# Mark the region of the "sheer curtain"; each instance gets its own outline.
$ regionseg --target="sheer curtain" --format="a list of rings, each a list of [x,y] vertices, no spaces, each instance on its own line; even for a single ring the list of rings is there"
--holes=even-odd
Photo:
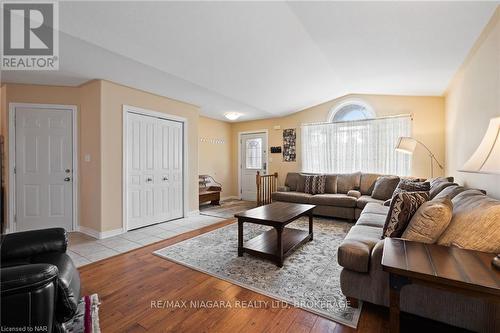
[[[411,156],[394,151],[398,138],[402,136],[411,136],[411,116],[398,116],[393,117],[355,121],[302,125],[301,130],[302,154],[302,168],[304,172],[319,173],[348,173],[356,171],[401,175],[402,176],[409,175],[411,170]]]

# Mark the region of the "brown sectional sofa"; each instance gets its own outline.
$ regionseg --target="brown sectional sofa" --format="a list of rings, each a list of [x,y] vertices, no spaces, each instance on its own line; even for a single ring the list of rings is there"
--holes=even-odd
[[[386,306],[389,304],[389,293],[388,274],[382,270],[381,261],[384,242],[382,238],[382,230],[390,208],[376,203],[368,203],[361,213],[357,222],[351,229],[338,250],[338,263],[343,267],[340,278],[342,292],[348,297]],[[431,184],[431,193],[436,197],[448,196],[453,201],[453,216],[452,221],[439,240],[438,245],[443,238],[454,238],[453,243],[466,248],[488,247],[493,254],[500,249],[500,202],[489,197],[477,190],[468,190],[455,184],[440,185],[440,190]],[[410,313],[474,331],[486,331],[488,322],[500,318],[500,305],[493,306],[477,298],[470,297],[418,285],[408,285],[401,290],[401,310]],[[448,233],[447,237],[443,237],[444,233]]]
[[[381,175],[380,174],[356,172],[349,174],[331,174],[327,175],[326,186],[326,193],[313,195],[304,193],[304,178],[302,174],[298,173],[288,173],[285,182],[285,186],[278,188],[278,192],[272,194],[273,201],[281,201],[312,204],[317,205],[313,213],[317,215],[355,220],[359,217],[364,207],[369,203],[377,203],[382,204],[384,200],[375,199],[371,197],[372,192],[376,181]]]

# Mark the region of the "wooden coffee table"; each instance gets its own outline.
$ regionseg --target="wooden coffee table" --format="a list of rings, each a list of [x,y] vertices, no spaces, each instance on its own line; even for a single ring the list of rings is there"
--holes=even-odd
[[[291,252],[304,243],[313,240],[313,210],[316,206],[312,205],[281,202],[275,202],[268,205],[258,207],[235,215],[238,220],[238,256],[242,256],[245,252],[255,256],[273,261],[281,268],[283,265],[284,257],[288,256]],[[245,222],[274,227],[271,230],[267,231],[243,244],[243,225]],[[309,216],[309,230],[307,231],[291,228],[286,228],[284,226],[303,216]]]
[[[493,268],[491,262],[495,254],[456,248],[397,239],[385,238],[382,260],[383,270],[389,272],[390,298],[390,333],[400,332],[399,316],[400,312],[400,290],[406,285],[414,283],[429,286],[434,288],[481,298],[493,303],[500,303],[500,271]],[[500,329],[499,322],[494,320],[496,314],[492,313],[490,325],[487,331],[496,332]]]

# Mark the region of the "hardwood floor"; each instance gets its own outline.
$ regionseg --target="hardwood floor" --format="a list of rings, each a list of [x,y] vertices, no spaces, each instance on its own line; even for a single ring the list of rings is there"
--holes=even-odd
[[[274,307],[270,305],[276,300],[262,295],[153,255],[153,251],[234,222],[230,220],[196,230],[126,253],[81,267],[82,295],[98,293],[102,302],[99,312],[101,332],[232,332],[328,332],[343,333],[350,332],[388,333],[388,312],[385,308],[365,303],[357,330],[331,321],[298,308],[290,307]],[[207,301],[252,302],[255,308],[189,308],[189,301]],[[402,325],[414,328],[413,320],[410,315],[407,321],[403,315]],[[178,307],[166,306],[158,301],[178,301]],[[449,331],[445,325],[434,325],[430,328]],[[422,326],[422,320],[418,320],[417,328],[430,329]],[[187,302],[188,307],[182,307],[182,301]],[[258,304],[263,305],[267,300],[267,305],[259,308]]]

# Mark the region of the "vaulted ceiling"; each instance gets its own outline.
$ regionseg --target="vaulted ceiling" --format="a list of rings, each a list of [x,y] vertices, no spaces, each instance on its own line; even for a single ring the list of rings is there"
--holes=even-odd
[[[235,111],[245,114],[239,121],[285,115],[351,93],[423,95],[442,95],[450,81],[500,2],[138,2],[82,2],[61,2],[59,6],[60,32],[60,70],[51,72],[2,72],[2,81],[11,82],[68,85],[78,85],[90,79],[101,78],[198,105],[203,115],[223,120],[224,112]]]

